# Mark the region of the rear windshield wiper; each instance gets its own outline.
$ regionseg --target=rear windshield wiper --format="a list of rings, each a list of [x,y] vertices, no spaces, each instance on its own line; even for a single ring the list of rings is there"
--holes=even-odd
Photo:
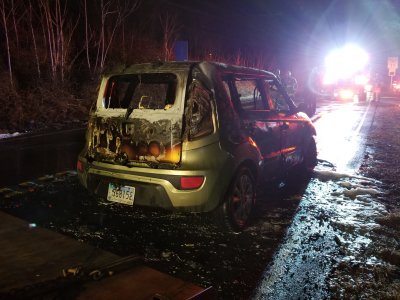
[[[133,111],[134,109],[133,101],[134,103],[133,99],[132,99],[128,107],[125,115],[125,119],[127,120]]]

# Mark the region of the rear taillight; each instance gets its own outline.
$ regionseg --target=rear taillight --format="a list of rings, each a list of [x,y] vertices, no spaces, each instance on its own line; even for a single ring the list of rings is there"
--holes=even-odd
[[[82,173],[84,169],[83,166],[82,162],[79,160],[77,162],[77,170],[81,173]]]
[[[200,188],[204,181],[204,176],[188,176],[186,177],[181,177],[180,182],[181,189],[189,190],[190,189],[195,189]]]

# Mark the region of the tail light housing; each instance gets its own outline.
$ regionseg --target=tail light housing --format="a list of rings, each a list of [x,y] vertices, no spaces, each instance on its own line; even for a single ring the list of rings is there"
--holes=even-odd
[[[79,160],[77,160],[77,171],[81,173],[84,171],[83,163]]]
[[[204,176],[185,176],[180,178],[180,186],[182,190],[188,190],[197,189],[201,187],[204,181]]]

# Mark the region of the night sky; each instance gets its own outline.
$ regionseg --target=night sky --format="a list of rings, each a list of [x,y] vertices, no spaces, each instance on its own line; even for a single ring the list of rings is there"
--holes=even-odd
[[[322,59],[330,49],[348,43],[355,43],[366,49],[370,53],[372,64],[379,65],[385,64],[387,56],[399,54],[400,39],[400,0],[338,0],[334,1],[320,0],[250,0],[246,1],[230,0],[217,0],[213,1],[195,0],[190,1],[178,0],[168,0],[163,3],[179,14],[179,20],[182,26],[180,39],[188,39],[192,46],[199,42],[193,38],[195,31],[197,39],[216,47],[221,44],[231,49],[262,50],[271,58],[272,67],[278,66],[283,69],[311,68],[321,63]]]

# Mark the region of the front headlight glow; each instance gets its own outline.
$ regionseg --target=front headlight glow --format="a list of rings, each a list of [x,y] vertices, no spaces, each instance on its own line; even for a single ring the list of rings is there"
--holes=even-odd
[[[354,95],[354,91],[350,89],[343,89],[339,91],[339,97],[342,99],[346,100],[353,99]]]

